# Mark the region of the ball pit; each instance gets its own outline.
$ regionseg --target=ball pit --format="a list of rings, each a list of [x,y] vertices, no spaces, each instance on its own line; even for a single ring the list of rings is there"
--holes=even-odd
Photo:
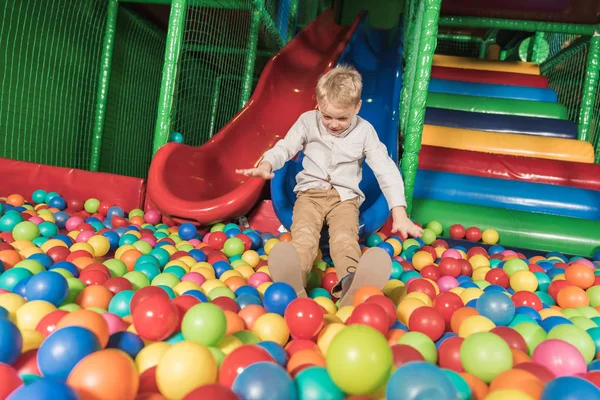
[[[309,298],[297,298],[291,286],[270,280],[267,255],[278,242],[291,240],[291,235],[259,232],[229,223],[214,224],[207,233],[188,223],[177,226],[165,224],[157,210],[125,210],[106,200],[69,201],[56,193],[36,190],[31,205],[18,193],[0,199],[0,399],[50,398],[147,399],[367,399],[535,399],[600,398],[600,251],[592,260],[549,253],[526,257],[517,251],[503,248],[495,230],[453,225],[446,233],[438,222],[429,220],[422,238],[403,238],[376,233],[368,238],[363,246],[383,248],[393,259],[392,275],[383,290],[367,287],[358,291],[351,306],[340,308],[329,292],[338,280],[326,250],[319,253],[308,281]],[[451,238],[472,240],[469,246],[453,246],[437,237],[445,233]]]

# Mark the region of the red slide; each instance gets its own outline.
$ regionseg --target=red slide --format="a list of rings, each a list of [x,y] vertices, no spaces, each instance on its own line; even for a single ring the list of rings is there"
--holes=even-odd
[[[262,74],[253,95],[245,107],[209,141],[202,146],[194,147],[177,143],[166,144],[156,154],[150,166],[147,188],[149,200],[166,216],[178,222],[191,221],[207,224],[230,219],[246,214],[259,199],[264,183],[262,179],[244,177],[235,173],[236,169],[253,167],[257,165],[263,153],[283,137],[300,115],[316,106],[314,91],[319,76],[333,67],[340,56],[360,18],[360,14],[351,27],[336,25],[331,8],[310,24],[269,61]]]

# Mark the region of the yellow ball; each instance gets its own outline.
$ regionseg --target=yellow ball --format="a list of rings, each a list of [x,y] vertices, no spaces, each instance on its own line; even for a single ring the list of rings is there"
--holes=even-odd
[[[398,256],[402,251],[402,243],[396,239],[392,238],[388,239],[387,238],[386,242],[392,245],[394,252],[394,256]]]
[[[218,343],[216,347],[220,350],[226,355],[230,354],[232,351],[243,345],[243,342],[238,338],[235,336],[230,335],[226,336]]]
[[[354,310],[354,306],[345,306],[343,307],[342,307],[337,311],[335,315],[339,318],[340,318],[344,324],[351,315]]]
[[[155,342],[143,348],[136,356],[135,361],[138,371],[140,374],[150,368],[157,366],[165,354],[171,347],[170,343],[164,342]],[[133,327],[133,324],[130,326]]]
[[[432,265],[435,261],[430,253],[426,251],[417,251],[413,256],[412,261],[413,267],[418,271],[422,270],[425,266]]]
[[[182,268],[187,271],[189,271],[189,268],[185,262],[179,260],[179,259],[177,260],[172,260],[167,263],[164,268],[167,268],[171,266],[178,266]]]
[[[474,270],[475,270],[482,267],[488,267],[490,266],[490,262],[488,258],[480,254],[477,254],[473,256],[468,260]]]
[[[405,286],[403,282],[397,279],[392,279],[387,281],[382,290],[385,295],[389,297],[392,293],[397,287]]]
[[[193,290],[201,290],[201,289],[196,283],[189,281],[184,281],[177,283],[173,288],[174,292],[179,296],[186,292],[186,291]]]
[[[134,250],[138,250],[132,245],[128,244],[126,245],[120,246],[115,252],[115,257],[113,258],[119,259],[121,258],[122,254],[129,250],[136,249]]]
[[[464,291],[466,289],[461,287],[458,287],[451,289],[448,291],[456,294],[460,296]]]
[[[399,321],[408,326],[408,321],[412,313],[418,308],[426,306],[424,302],[419,299],[415,298],[407,298],[403,300],[398,304],[397,313],[397,317]]]
[[[22,351],[20,352],[24,353],[30,350],[38,349],[40,346],[44,338],[41,332],[34,330],[28,329],[21,330],[23,342]]]
[[[551,308],[547,308],[539,311],[539,313],[542,319],[543,320],[549,317],[553,316],[557,316],[561,317],[563,316],[561,312],[559,310]]]
[[[491,270],[491,268],[487,267],[480,267],[478,268],[473,270],[472,275],[472,280],[485,280],[485,275],[486,277],[487,272]]]
[[[481,332],[488,332],[494,328],[495,328],[495,324],[489,319],[483,316],[479,315],[475,315],[469,317],[464,320],[460,326],[458,334],[460,338],[465,338],[473,334]]]
[[[497,244],[499,240],[499,234],[496,230],[492,229],[485,229],[482,233],[482,239],[483,243],[488,244]]]
[[[54,247],[68,247],[64,241],[57,239],[51,239],[42,244],[40,248],[45,252]]]
[[[31,241],[27,240],[16,240],[11,243],[11,245],[15,250],[20,251],[26,249],[26,248],[35,247],[35,246]]]
[[[284,347],[289,338],[289,330],[283,317],[278,314],[272,313],[265,313],[257,318],[252,328],[252,332],[259,337],[261,341],[272,341]]]
[[[13,293],[4,293],[0,295],[0,307],[2,307],[8,311],[11,320],[14,321],[17,310],[26,303],[25,299],[17,294]]]
[[[139,231],[135,230],[130,230],[124,233],[127,234],[135,236],[137,239],[141,239],[141,233]]]
[[[81,231],[76,231],[71,231],[67,233],[67,237],[68,236],[73,240],[75,241],[80,232]]]
[[[225,287],[226,285],[221,281],[217,279],[211,279],[204,282],[201,286],[201,290],[206,294],[210,293],[212,290],[218,287]]]
[[[15,317],[15,323],[20,330],[35,330],[37,325],[42,318],[51,312],[56,310],[56,307],[52,304],[46,301],[40,300],[37,300],[28,302],[20,307],[16,312]]]
[[[431,298],[424,293],[420,292],[413,292],[408,294],[407,294],[405,299],[411,298],[415,298],[421,300],[425,305],[430,306],[432,305],[432,301]]]
[[[74,252],[78,250],[83,250],[88,252],[93,255],[91,256],[96,256],[96,254],[94,248],[89,244],[85,242],[80,242],[73,244],[70,248],[71,252]]]
[[[264,250],[265,254],[269,255],[273,247],[278,243],[279,243],[279,240],[275,238],[270,238],[272,239],[267,240],[264,245]]]
[[[321,306],[326,310],[327,314],[330,314],[335,315],[337,311],[337,308],[335,304],[332,300],[332,299],[327,297],[319,296],[314,299],[315,302]]]
[[[477,299],[483,294],[482,290],[478,288],[466,288],[460,295],[461,299],[462,299],[464,304],[467,304],[470,300]]]
[[[329,346],[331,342],[339,332],[346,328],[346,325],[337,323],[333,323],[324,327],[319,334],[317,340],[317,345],[321,351],[322,355],[326,355]]]
[[[50,222],[55,223],[55,220],[52,214],[40,213],[39,216],[42,219],[47,222]],[[43,211],[45,211],[44,209]]]
[[[510,278],[510,287],[516,291],[524,291],[535,292],[538,286],[538,282],[536,276],[530,271],[526,270],[522,270],[514,273]]]
[[[184,256],[177,259],[181,262],[184,263],[184,268],[187,270],[189,270],[192,266],[196,264],[197,262],[193,257],[189,256]]]
[[[263,282],[256,288],[260,294],[262,299],[262,295],[263,297],[265,293],[268,288],[269,287],[274,283],[272,282]]]
[[[44,252],[40,249],[36,247],[28,247],[30,248],[26,248],[20,251],[19,254],[25,259],[29,258],[31,255],[36,254],[44,254]]]
[[[191,391],[200,386],[217,382],[218,366],[211,352],[208,347],[198,343],[190,341],[182,341],[174,345],[168,349],[158,364],[156,371],[156,382],[161,394],[170,399],[180,399],[186,396]]]
[[[161,249],[165,250],[170,254],[168,255],[173,255],[177,250],[178,249],[174,246],[172,245],[165,245],[161,247]]]
[[[434,250],[436,251],[437,258],[441,258],[441,257],[443,254],[447,249],[445,247],[439,246],[437,248],[436,246]]]
[[[490,392],[485,398],[485,400],[534,400],[532,397],[522,391],[518,390],[510,389],[501,389],[495,390]]]
[[[233,270],[229,270],[227,271],[226,271],[222,274],[221,275],[219,279],[224,282],[229,278],[232,277],[243,277],[239,271]]]
[[[203,268],[210,270],[214,272],[214,268],[210,263],[206,262],[199,262],[191,266],[190,270],[194,272],[195,272],[196,269]]]
[[[555,276],[552,280],[552,282],[562,280],[566,280],[566,278],[565,274],[559,274]]]
[[[407,294],[407,287],[405,286],[399,286],[392,290],[392,291],[390,295],[389,294],[390,299],[394,302],[395,305],[397,305],[406,298]]]
[[[259,268],[255,271],[258,272],[263,272],[270,276],[270,272],[268,268],[268,266],[263,266]]]
[[[209,269],[200,267],[201,268],[196,268],[191,271],[194,272],[201,274],[206,280],[209,280],[216,279],[216,275],[214,271],[214,270]]]
[[[260,260],[260,257],[256,251],[252,250],[246,250],[242,255],[241,259],[243,260],[249,265],[254,268],[257,266]]]
[[[110,244],[109,240],[105,237],[101,235],[94,235],[86,242],[93,248],[95,256],[101,257],[107,254],[110,249]]]
[[[325,326],[333,323],[344,323],[338,316],[331,314],[326,314],[324,317],[324,324]]]
[[[237,267],[236,266],[235,270],[242,274],[242,275],[246,280],[250,278],[249,277],[255,273],[254,269],[251,266],[247,265],[241,265]]]

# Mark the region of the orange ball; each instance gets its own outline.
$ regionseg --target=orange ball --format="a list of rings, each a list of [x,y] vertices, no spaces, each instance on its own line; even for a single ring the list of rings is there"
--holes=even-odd
[[[140,226],[145,223],[145,221],[143,217],[139,216],[134,216],[130,218],[129,217],[129,222],[132,224],[139,226]]]
[[[17,251],[13,250],[3,250],[1,251],[0,252],[0,261],[3,263],[5,270],[12,268],[18,263],[23,260],[21,256]]]
[[[566,269],[565,274],[565,278],[570,284],[574,285],[583,289],[587,289],[593,285],[595,281],[595,276],[593,270],[587,266],[580,264],[573,264]]]
[[[490,392],[502,389],[510,389],[522,392],[534,399],[539,399],[543,390],[544,384],[538,377],[531,373],[520,369],[513,369],[501,373],[493,379],[490,385]]]
[[[81,309],[69,313],[60,319],[57,325],[57,329],[69,326],[78,326],[83,327],[93,332],[98,339],[102,348],[103,348],[107,345],[109,338],[109,329],[107,323],[101,315],[93,311]]]
[[[252,304],[245,307],[237,313],[243,320],[247,330],[252,330],[255,322],[260,316],[266,313],[266,310],[261,306],[254,304]]]
[[[487,395],[489,391],[487,384],[483,381],[475,376],[465,372],[460,372],[459,374],[467,383],[471,389],[472,393],[472,400],[484,400]]]
[[[139,375],[134,363],[126,353],[117,349],[106,349],[91,354],[82,359],[73,369],[67,380],[67,384],[73,388],[78,394],[82,400],[112,400],[116,399],[123,400],[135,400],[139,386]]]
[[[230,310],[225,310],[224,312],[226,319],[226,327],[227,325],[226,334],[231,335],[236,332],[241,331],[245,329],[245,324],[243,319],[239,315],[234,312]]]
[[[458,309],[453,313],[450,322],[451,330],[458,335],[460,327],[465,319],[469,318],[469,317],[478,315],[478,311],[474,308],[468,307],[463,307]]]
[[[375,287],[371,286],[364,286],[357,290],[354,296],[353,303],[355,307],[360,304],[364,303],[368,298],[377,295],[383,295],[383,292]]]
[[[79,257],[71,261],[78,269],[80,271],[87,267],[88,266],[94,263],[96,261],[92,258],[88,257]]]
[[[565,308],[576,308],[582,306],[589,306],[590,302],[588,297],[585,291],[581,288],[577,286],[568,286],[561,289],[558,293],[557,298],[557,302],[560,307]]]
[[[291,242],[292,240],[292,235],[289,233],[284,233],[279,237],[279,241],[282,242]]]
[[[520,363],[527,362],[531,362],[531,359],[528,354],[522,351],[517,349],[511,348],[512,355],[513,361],[513,365],[516,365]]]
[[[12,205],[16,207],[21,206],[25,203],[25,199],[22,195],[18,194],[10,194],[6,199],[6,203]]]
[[[246,285],[246,281],[241,277],[237,276],[231,276],[224,281],[224,283],[230,290],[234,292],[240,287]]]
[[[300,367],[307,366],[316,366],[325,367],[325,358],[319,350],[311,349],[305,349],[297,352],[292,355],[289,360],[287,366],[287,370],[290,374],[296,370]]]
[[[126,266],[128,271],[130,272],[134,270],[135,263],[142,255],[142,254],[139,250],[135,249],[131,249],[126,251],[122,253],[120,259]]]
[[[401,329],[393,329],[389,331],[387,335],[388,343],[391,346],[397,344],[398,340],[407,333],[407,332]]]
[[[95,307],[101,308],[107,311],[110,302],[113,296],[112,292],[104,286],[100,285],[92,285],[85,288],[80,292],[76,298],[76,304],[85,309]]]

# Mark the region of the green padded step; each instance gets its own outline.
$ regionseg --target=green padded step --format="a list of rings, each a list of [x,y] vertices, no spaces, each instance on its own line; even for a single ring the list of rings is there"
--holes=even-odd
[[[453,94],[435,93],[430,92],[427,99],[426,106],[431,107],[464,111],[495,114],[516,115],[523,116],[549,118],[567,120],[568,116],[566,107],[559,103],[541,102],[526,100],[505,99],[475,96]]]
[[[476,226],[483,230],[489,228],[495,229],[500,235],[500,244],[504,246],[524,248],[549,252],[557,251],[562,253],[590,257],[600,248],[600,223],[595,221],[510,210],[474,205],[447,202],[427,199],[414,199],[413,208],[411,218],[424,225],[432,221],[437,221],[441,223],[444,229],[444,234],[448,235],[450,226],[457,223],[467,227]]]

